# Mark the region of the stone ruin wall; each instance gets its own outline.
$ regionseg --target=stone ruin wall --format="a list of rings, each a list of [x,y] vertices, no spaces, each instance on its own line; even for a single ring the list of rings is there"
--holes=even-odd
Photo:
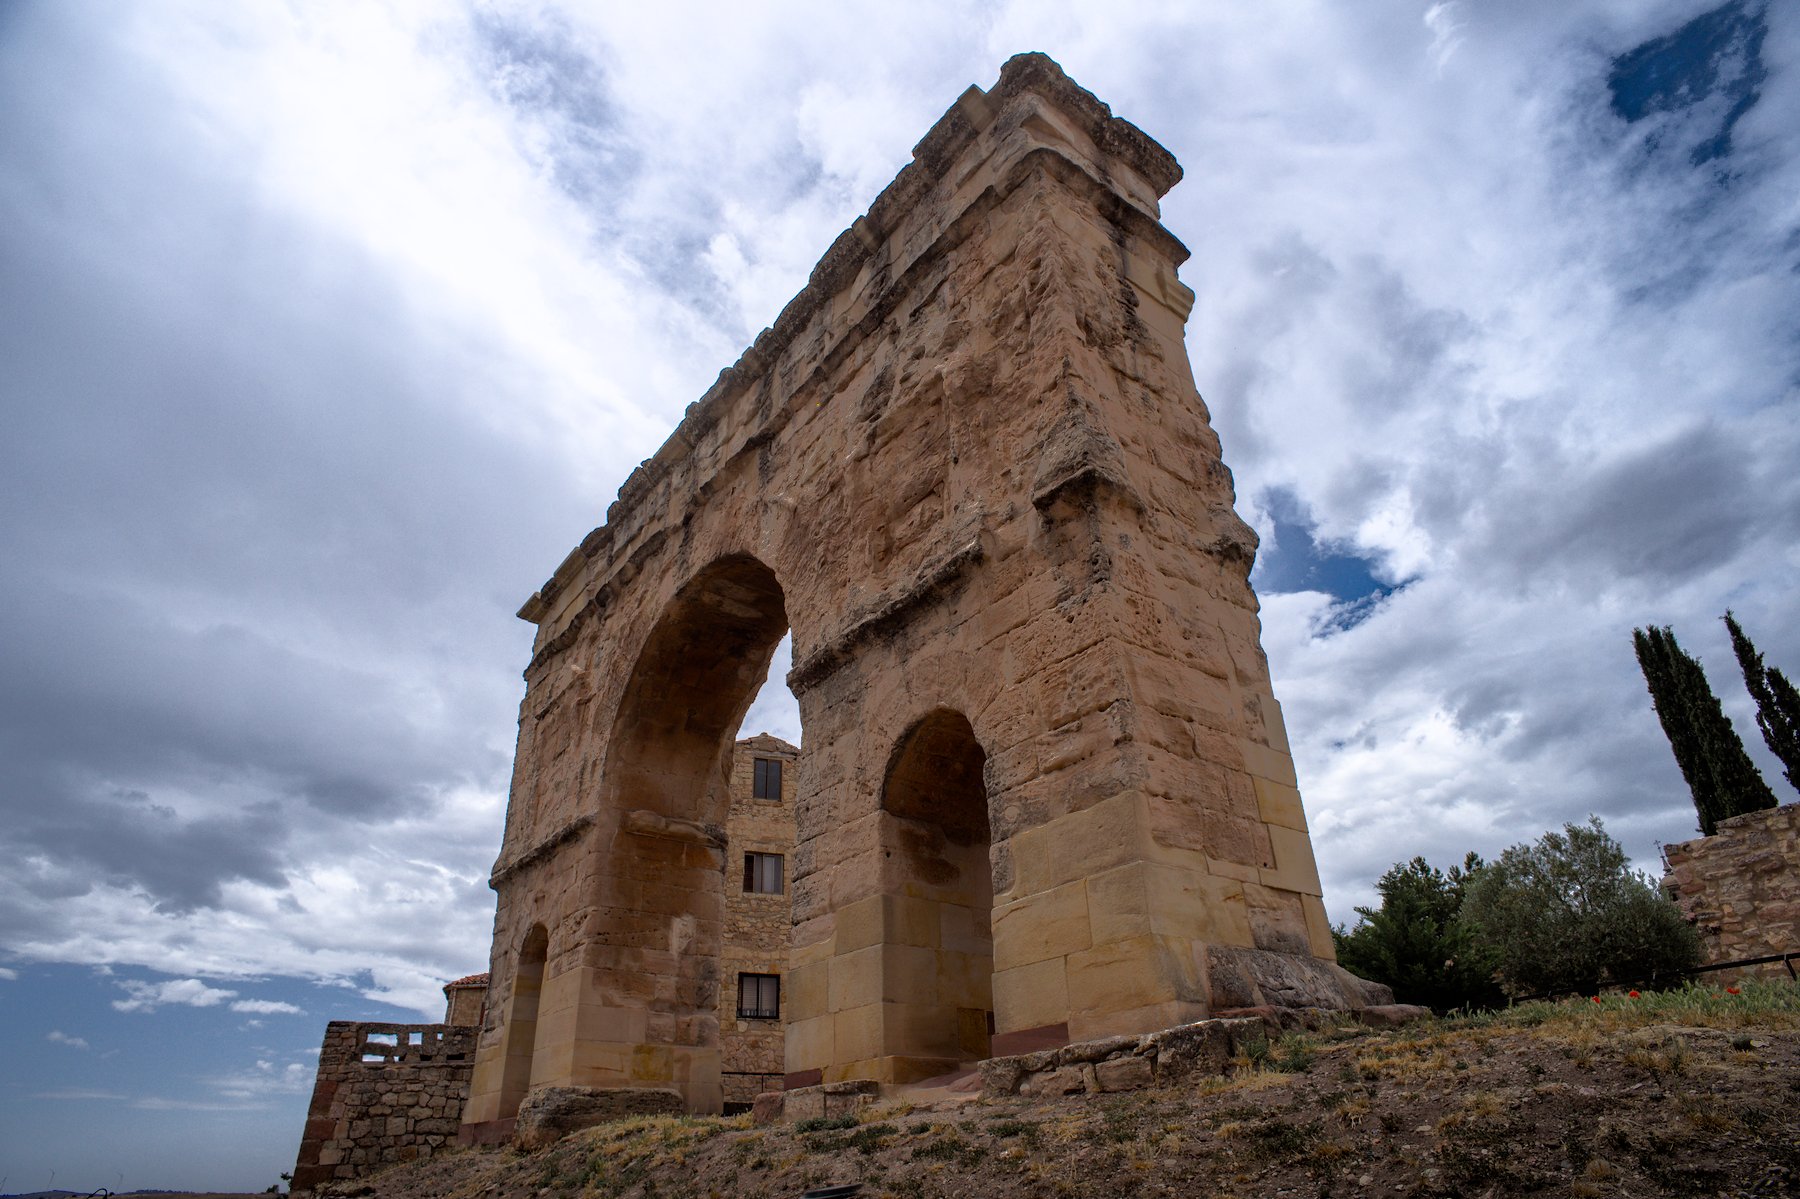
[[[790,878],[795,837],[793,810],[799,750],[773,736],[762,735],[736,742],[730,783],[731,805],[727,822],[728,861],[723,942],[720,954],[719,1014],[723,1100],[728,1110],[746,1110],[759,1093],[781,1088],[784,1071],[784,1040],[781,1019],[739,1019],[737,981],[739,973],[774,974],[786,987],[791,926]],[[783,860],[782,888],[779,894],[746,893],[740,886],[744,855],[751,852],[779,853]],[[782,762],[781,798],[776,802],[754,798],[754,764],[757,757]]]
[[[1664,885],[1702,937],[1704,959],[1710,963],[1800,952],[1800,803],[1722,820],[1713,835],[1663,847],[1666,870]],[[1787,976],[1781,963],[1769,963],[1751,972]]]
[[[456,1141],[460,1115],[468,1095],[478,1028],[435,1024],[335,1021],[329,1023],[321,1049],[318,1073],[291,1184],[292,1193],[310,1192],[326,1182],[358,1178],[388,1166],[425,1157]]]

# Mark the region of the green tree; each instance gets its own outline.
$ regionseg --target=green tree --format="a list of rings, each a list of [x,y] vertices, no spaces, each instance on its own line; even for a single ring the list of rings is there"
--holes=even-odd
[[[1724,617],[1747,689],[1757,705],[1756,721],[1766,744],[1783,766],[1785,779],[1796,789],[1800,789],[1800,693],[1779,669],[1765,667],[1761,656],[1728,609]]]
[[[1719,821],[1747,812],[1776,807],[1775,798],[1755,766],[1713,692],[1699,661],[1681,649],[1669,627],[1633,630],[1634,647],[1658,717],[1692,795],[1702,834],[1712,835]]]
[[[1495,955],[1506,991],[1514,995],[1595,991],[1601,985],[1639,985],[1669,980],[1700,962],[1698,935],[1647,875],[1632,871],[1621,845],[1607,834],[1597,816],[1582,824],[1566,824],[1562,832],[1548,832],[1533,845],[1514,845],[1470,879],[1462,908],[1463,917]]]
[[[1357,974],[1392,987],[1399,1002],[1421,1004],[1441,1012],[1458,1008],[1495,1006],[1503,997],[1493,978],[1496,960],[1459,916],[1466,885],[1484,867],[1478,855],[1470,853],[1462,866],[1441,872],[1419,857],[1390,868],[1376,884],[1382,902],[1379,908],[1358,907],[1359,922],[1353,930],[1333,929],[1340,964]]]

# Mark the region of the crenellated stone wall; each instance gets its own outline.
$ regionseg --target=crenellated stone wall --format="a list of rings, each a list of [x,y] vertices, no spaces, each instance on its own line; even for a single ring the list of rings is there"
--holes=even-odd
[[[461,1110],[467,1098],[478,1028],[447,1025],[336,1021],[329,1023],[321,1049],[318,1075],[291,1183],[292,1194],[306,1193],[329,1181],[357,1178],[386,1166],[428,1156],[456,1138]]]
[[[1666,870],[1664,884],[1701,935],[1708,963],[1800,952],[1800,803],[1747,814],[1720,822],[1714,835],[1663,847]],[[1786,974],[1782,964],[1772,962],[1756,972]]]

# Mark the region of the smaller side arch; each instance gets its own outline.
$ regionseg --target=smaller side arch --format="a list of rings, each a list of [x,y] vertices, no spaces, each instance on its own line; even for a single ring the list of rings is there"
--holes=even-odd
[[[884,865],[887,942],[881,947],[882,1060],[874,1069],[878,1077],[899,1082],[934,1077],[988,1057],[994,1027],[991,835],[985,781],[986,754],[966,716],[951,708],[935,708],[914,722],[897,740],[884,772],[881,796]]]
[[[539,1004],[548,952],[548,932],[541,922],[529,929],[522,941],[511,994],[506,1007],[499,1119],[514,1120],[530,1086],[536,1045]]]

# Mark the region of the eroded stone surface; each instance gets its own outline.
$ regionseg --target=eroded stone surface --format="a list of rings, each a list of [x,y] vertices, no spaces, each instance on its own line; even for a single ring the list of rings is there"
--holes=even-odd
[[[466,1122],[502,1125],[526,1091],[543,1086],[674,1088],[694,1111],[723,1103],[722,1006],[729,742],[787,629],[806,744],[794,802],[791,950],[782,993],[787,1083],[922,1079],[988,1055],[991,1034],[1023,1044],[1143,1034],[1244,1002],[1357,1006],[1344,975],[1262,962],[1255,955],[1329,963],[1334,955],[1282,720],[1268,678],[1249,575],[1255,536],[1234,513],[1231,480],[1187,364],[1182,331],[1193,296],[1175,274],[1187,251],[1157,223],[1159,198],[1181,175],[1172,157],[1037,55],[1012,59],[991,91],[970,90],[919,143],[913,161],[827,253],[803,292],[706,395],[520,614],[537,624],[503,847],[491,880],[499,894],[488,1005]],[[1243,951],[1228,970],[1230,997],[1208,978],[1213,948]]]
[[[1107,1038],[1029,1054],[991,1059],[980,1064],[983,1094],[991,1098],[1013,1095],[1048,1097],[1135,1090],[1176,1084],[1198,1076],[1224,1074],[1243,1043],[1267,1036],[1263,1020],[1248,1017],[1204,1020],[1136,1037]]]
[[[1734,817],[1720,822],[1714,835],[1663,846],[1667,869],[1663,884],[1701,935],[1705,962],[1727,962],[1800,951],[1800,803]],[[1770,963],[1750,972],[1787,976],[1782,963]]]
[[[872,1080],[848,1080],[833,1083],[808,1085],[775,1092],[768,1092],[756,1097],[752,1111],[756,1124],[767,1124],[785,1120],[789,1122],[854,1115],[874,1102],[880,1095],[880,1084]]]
[[[515,1143],[522,1149],[533,1150],[551,1144],[574,1131],[633,1116],[680,1114],[685,1111],[685,1103],[680,1093],[672,1089],[636,1088],[595,1089],[563,1087],[544,1087],[532,1091],[522,1103],[517,1115],[514,1136]]]

